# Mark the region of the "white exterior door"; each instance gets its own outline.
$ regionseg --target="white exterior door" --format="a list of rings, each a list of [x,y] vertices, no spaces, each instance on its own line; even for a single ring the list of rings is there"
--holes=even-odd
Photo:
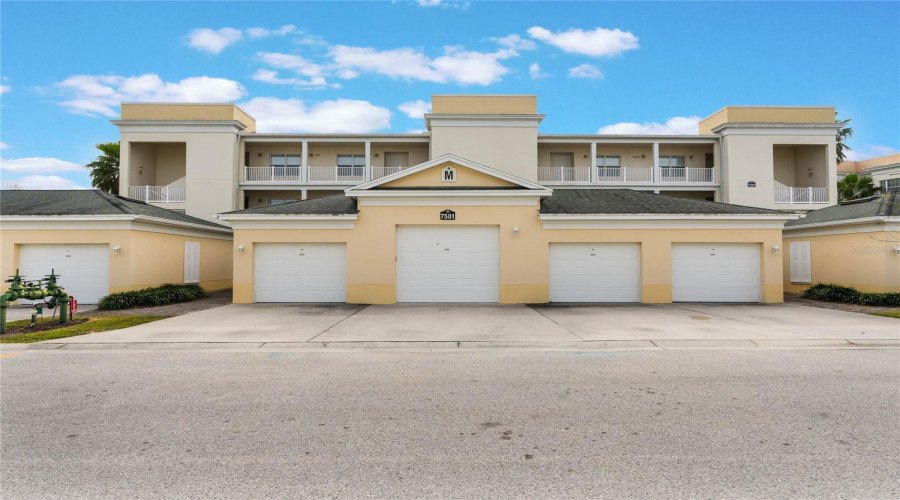
[[[549,250],[549,281],[551,302],[640,302],[640,248],[639,244],[623,243],[551,243]]]
[[[19,248],[19,273],[24,279],[31,280],[42,279],[53,270],[59,275],[58,284],[71,296],[76,298],[81,304],[96,304],[100,298],[109,293],[109,246],[97,244],[64,245],[60,244],[25,244]],[[22,303],[31,303],[29,300]]]
[[[346,302],[346,245],[342,243],[264,243],[255,245],[254,279],[255,289],[255,301],[260,302]]]
[[[732,243],[692,244],[672,244],[672,297],[674,302],[760,302],[760,280],[759,245]]]
[[[495,226],[399,226],[397,230],[397,272],[396,295],[397,302],[499,302],[499,229]]]

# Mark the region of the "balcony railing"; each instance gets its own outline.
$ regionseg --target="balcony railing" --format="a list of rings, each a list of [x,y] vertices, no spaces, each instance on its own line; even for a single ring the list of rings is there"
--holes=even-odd
[[[365,175],[366,167],[362,166],[345,166],[323,167],[316,167],[310,166],[308,169],[308,182],[313,183],[359,183],[365,181]]]
[[[371,176],[372,180],[378,179],[401,171],[409,167],[377,167],[373,166],[371,169]]]
[[[828,188],[822,187],[775,187],[775,197],[774,202],[777,204],[815,204],[828,203]]]
[[[601,184],[654,183],[654,169],[650,167],[597,167],[595,176],[592,181],[590,174],[590,167],[538,167],[538,182],[566,184],[593,183]],[[656,183],[689,183],[715,183],[715,168],[695,168],[661,167]]]
[[[548,183],[590,183],[590,167],[538,167],[538,181]]]
[[[129,186],[128,197],[133,199],[153,203],[186,202],[186,188],[182,186]]]
[[[644,167],[598,167],[596,179],[597,183],[647,183],[652,182],[653,174],[653,169]]]
[[[244,181],[249,182],[270,182],[274,183],[283,182],[287,182],[296,183],[301,181],[301,166],[272,166],[270,167],[245,167],[245,174]]]
[[[715,182],[714,168],[671,167],[660,167],[660,182],[665,183],[710,183]]]

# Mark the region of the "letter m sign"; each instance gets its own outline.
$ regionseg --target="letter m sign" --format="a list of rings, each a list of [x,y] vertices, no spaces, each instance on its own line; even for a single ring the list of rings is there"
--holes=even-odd
[[[442,182],[455,182],[456,178],[456,171],[455,167],[448,166],[441,169],[441,178]]]

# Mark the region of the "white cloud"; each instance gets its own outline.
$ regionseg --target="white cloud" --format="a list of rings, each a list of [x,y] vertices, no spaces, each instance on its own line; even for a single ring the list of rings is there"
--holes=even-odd
[[[419,134],[423,133],[427,133],[429,131],[426,129],[409,129],[405,132],[408,133]]]
[[[245,88],[238,82],[226,79],[203,76],[186,78],[177,82],[165,82],[157,74],[145,74],[139,76],[127,77],[112,75],[76,75],[56,84],[58,88],[70,95],[71,99],[59,103],[73,113],[94,116],[100,115],[114,117],[118,115],[115,109],[121,102],[230,102],[244,97],[247,93]]]
[[[578,66],[568,69],[568,76],[572,78],[578,78],[599,79],[603,78],[603,73],[596,67],[588,63],[585,63]]]
[[[218,54],[230,45],[240,40],[243,36],[240,30],[226,27],[218,30],[214,30],[207,28],[195,29],[189,33],[189,45],[194,48],[214,54]]]
[[[664,123],[652,122],[637,123],[631,122],[622,122],[615,124],[602,127],[598,130],[598,134],[623,135],[695,135],[699,133],[698,124],[701,119],[699,116],[690,116],[688,117],[673,117]]]
[[[586,31],[574,28],[563,32],[554,33],[542,27],[536,26],[527,30],[531,37],[557,47],[566,52],[575,53],[591,56],[614,56],[626,51],[639,48],[638,38],[630,32],[617,29],[610,30],[598,27],[592,31]]]
[[[398,110],[399,110],[411,118],[416,119],[423,119],[423,114],[431,112],[431,104],[422,100],[411,101],[405,102],[398,106]]]
[[[240,105],[257,119],[257,129],[261,132],[310,132],[333,133],[360,133],[371,132],[390,128],[391,113],[388,109],[374,105],[366,101],[342,99],[320,102],[308,107],[301,99],[288,99],[284,100],[272,97],[258,97]]]
[[[7,143],[0,141],[0,149],[9,149],[10,147]],[[0,161],[2,161],[1,159]]]
[[[536,44],[532,41],[523,38],[517,34],[511,34],[505,37],[493,38],[493,40],[502,46],[515,50],[532,50],[536,49]]]
[[[895,154],[899,152],[898,150],[891,147],[880,145],[866,145],[864,147],[845,151],[847,161],[857,161]]]
[[[7,85],[0,85],[0,95],[10,92],[11,92],[12,89],[11,86]]]
[[[54,175],[28,175],[16,179],[8,180],[4,180],[4,186],[15,186],[18,188],[28,190],[62,190],[89,189],[71,180]]]
[[[340,84],[328,84],[325,78],[319,77],[313,77],[308,79],[296,78],[282,78],[278,76],[278,72],[272,70],[260,69],[252,76],[253,80],[279,85],[292,85],[306,87],[316,87],[323,88],[329,86],[339,88]]]
[[[453,82],[463,85],[488,85],[496,82],[510,70],[498,61],[519,55],[516,51],[511,49],[502,49],[492,53],[486,53],[464,50],[458,47],[445,47],[445,52],[443,56],[432,59],[421,52],[411,48],[403,48],[380,51],[373,48],[338,45],[333,47],[330,53],[339,69],[356,73],[361,71],[377,73],[396,79],[424,81],[439,83]]]
[[[539,64],[536,62],[529,65],[529,74],[532,79],[537,79],[544,78],[550,76],[546,73],[542,72]]]
[[[296,31],[296,26],[292,25],[285,25],[280,28],[275,30],[258,27],[250,28],[246,30],[247,35],[253,38],[258,38],[272,36],[283,36],[292,33]]]
[[[419,6],[426,7],[433,7],[454,8],[464,10],[470,7],[471,3],[467,1],[463,2],[457,1],[429,0],[416,0],[416,2]]]
[[[30,157],[32,158],[8,159],[0,158],[0,170],[12,173],[42,174],[83,171],[83,166],[70,162],[54,158],[40,157]]]
[[[322,65],[310,61],[298,55],[290,54],[265,52],[261,52],[257,54],[260,59],[269,65],[281,69],[290,69],[300,75],[311,77],[319,77],[326,75],[326,68]]]

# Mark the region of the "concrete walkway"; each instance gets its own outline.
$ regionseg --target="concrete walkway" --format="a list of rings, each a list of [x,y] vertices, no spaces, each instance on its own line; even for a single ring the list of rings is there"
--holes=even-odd
[[[170,344],[236,348],[281,347],[313,348],[332,347],[494,347],[498,346],[584,348],[770,347],[820,347],[853,346],[900,347],[900,320],[789,304],[763,305],[688,304],[647,305],[569,305],[405,304],[375,306],[292,304],[250,304],[218,307],[130,328],[45,342],[45,347],[115,345],[123,347],[127,344],[147,346]]]

